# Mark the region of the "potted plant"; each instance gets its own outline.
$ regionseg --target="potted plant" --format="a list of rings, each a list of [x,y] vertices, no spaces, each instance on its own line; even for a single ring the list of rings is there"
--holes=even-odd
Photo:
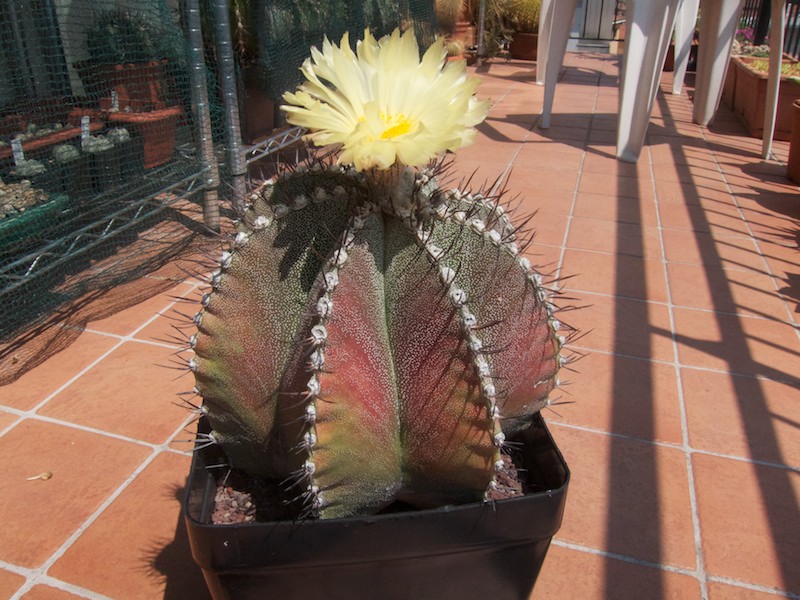
[[[139,12],[122,8],[115,8],[103,11],[94,16],[86,32],[86,42],[87,60],[75,64],[87,93],[102,100],[107,110],[111,105],[111,92],[115,92],[120,110],[126,108],[131,102],[148,103],[162,106],[173,104],[174,95],[168,75],[168,62],[165,50],[161,47],[162,37],[157,24]]]
[[[483,596],[527,599],[562,514],[568,471],[538,415],[558,386],[560,368],[569,361],[563,347],[571,330],[558,321],[550,293],[523,253],[525,241],[495,197],[441,188],[442,164],[436,157],[471,142],[489,107],[474,96],[478,80],[467,76],[464,61],[448,62],[442,40],[420,57],[413,31],[377,40],[367,31],[353,53],[346,34],[339,45],[327,41],[302,67],[307,82],[284,98],[288,122],[307,128],[310,143],[338,150],[286,172],[253,193],[230,249],[223,253],[187,344],[200,402],[191,404],[202,417],[185,511],[192,549],[215,598],[263,597],[265,585],[273,595],[321,597],[332,587],[341,598],[457,598]],[[448,568],[459,576],[441,577]]]
[[[460,21],[464,19],[465,14],[468,14],[467,4],[466,0],[435,0],[434,7],[438,29],[443,35],[453,35]]]
[[[769,45],[756,45],[754,42],[755,35],[752,27],[736,30],[731,51],[731,59],[728,64],[726,75],[723,85],[721,101],[732,110],[735,110],[735,102],[736,78],[738,70],[737,63],[733,58],[739,56],[751,56],[761,58],[769,58]]]
[[[72,144],[64,143],[53,147],[52,154],[59,180],[62,187],[62,191],[72,198],[77,198],[85,193],[89,185],[87,178],[89,163],[88,156],[80,151],[78,147]]]
[[[539,20],[541,4],[540,0],[508,0],[507,12],[513,32],[509,48],[509,52],[512,58],[527,60],[536,60],[537,56]]]
[[[10,182],[3,180],[9,177],[5,175],[0,180],[0,255],[21,252],[41,242],[63,222],[64,213],[69,209],[66,196],[59,194],[53,194],[33,186],[29,178]]]
[[[178,119],[181,114],[181,107],[174,106],[155,110],[151,110],[139,112],[127,111],[109,112],[107,119],[110,124],[132,129],[136,138],[140,139],[143,146],[143,166],[147,169],[153,168],[169,162],[173,158]]]

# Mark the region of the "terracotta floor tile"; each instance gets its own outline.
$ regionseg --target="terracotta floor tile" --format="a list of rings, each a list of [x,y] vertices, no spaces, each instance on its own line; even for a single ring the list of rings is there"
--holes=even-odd
[[[631,298],[648,299],[657,302],[667,302],[666,283],[663,264],[659,261],[648,260],[633,256],[608,254],[568,249],[564,257],[564,272],[575,276],[565,282],[565,288]]]
[[[577,194],[574,215],[578,217],[637,224],[647,227],[658,227],[658,219],[655,204],[651,201],[595,194],[583,192]]]
[[[547,140],[539,138],[534,139],[528,138],[519,148],[519,155],[524,157],[526,164],[530,161],[535,164],[538,161],[554,155],[560,156],[573,163],[579,163],[583,159],[584,153],[583,148],[573,146],[554,144]]]
[[[462,151],[472,159],[488,159],[493,162],[510,159],[518,151],[515,144],[524,142],[531,134],[530,129],[530,124],[533,118],[529,111],[529,106],[517,117],[524,116],[524,118],[509,119],[505,116],[498,116],[491,114],[477,129],[482,133],[481,138],[471,145],[459,150],[456,155],[460,156]],[[518,112],[505,100],[501,107],[510,108],[513,113]]]
[[[0,597],[5,598],[10,598],[26,581],[25,577],[0,568]]]
[[[23,596],[22,595],[22,600],[73,600],[83,598],[85,596],[80,596],[46,585],[36,585]]]
[[[615,178],[620,177],[640,177],[646,180],[650,175],[650,165],[648,161],[641,159],[636,163],[631,163],[620,161],[614,156],[607,156],[595,153],[588,152],[583,160],[581,167],[582,172],[602,175]],[[616,133],[615,129],[612,133]]]
[[[653,178],[657,181],[665,182],[668,181],[692,184],[701,187],[705,187],[706,185],[717,186],[723,181],[723,177],[716,165],[710,165],[702,167],[677,163],[670,161],[657,161],[652,164],[653,172]]]
[[[566,244],[570,247],[577,249],[617,253],[659,260],[662,258],[658,229],[635,224],[574,217],[570,226],[570,234]]]
[[[716,233],[720,235],[739,236],[750,236],[747,225],[735,207],[714,201],[700,200],[699,205],[686,205],[675,203],[662,203],[659,207],[659,213],[662,227],[666,229],[676,229]]]
[[[515,173],[528,169],[541,169],[551,171],[559,171],[571,175],[579,172],[583,158],[581,153],[576,153],[562,152],[555,150],[549,153],[543,153],[533,145],[523,143],[518,154],[514,159],[513,167]]]
[[[680,451],[645,443],[577,430],[553,424],[552,433],[571,471],[570,485],[563,523],[558,533],[558,539],[647,561],[689,568],[695,567],[695,553],[685,454]]]
[[[733,206],[733,200],[728,190],[714,182],[705,181],[701,183],[688,183],[665,181],[656,181],[655,184],[657,200],[662,204],[676,203],[680,204],[697,205],[704,199],[709,203],[716,202],[729,206]]]
[[[787,248],[797,255],[800,244],[800,221],[794,222],[794,221],[774,219],[772,223],[766,223],[762,222],[754,223],[752,221],[749,225],[753,237],[762,248],[762,252],[769,255],[771,248],[777,246]]]
[[[775,600],[780,597],[772,593],[756,591],[750,588],[720,583],[711,581],[708,585],[708,600]]]
[[[678,306],[697,308],[712,309],[716,311],[785,320],[789,318],[783,300],[777,293],[772,278],[754,271],[731,271],[715,269],[711,267],[671,263],[668,266],[669,285],[673,303]]]
[[[606,174],[590,173],[584,173],[581,175],[579,191],[617,197],[623,197],[644,200],[653,200],[653,187],[648,181],[639,179],[632,177],[610,177]]]
[[[617,131],[619,120],[618,115],[598,114],[594,114],[592,117],[592,128],[598,130]]]
[[[706,568],[711,575],[748,583],[762,585],[796,594],[800,593],[800,563],[797,559],[800,554],[800,512],[797,507],[800,496],[800,473],[727,459],[695,454],[693,458],[699,514]]]
[[[697,600],[701,598],[699,583],[693,577],[629,563],[555,545],[551,545],[530,600],[565,600],[569,599],[592,600],[640,600],[647,599],[674,600]]]
[[[800,261],[800,252],[797,247],[793,248],[784,246],[777,244],[765,244],[761,243],[761,249],[769,271],[770,272],[779,276],[784,276],[788,274],[795,276],[797,275],[797,270],[796,266]]]
[[[617,133],[614,131],[599,129],[593,129],[589,132],[588,142],[592,144],[615,144],[617,139]]]
[[[573,194],[577,188],[578,174],[577,168],[566,172],[558,169],[552,169],[546,166],[538,164],[538,159],[531,159],[525,163],[518,156],[511,168],[508,178],[508,184],[511,189],[519,193],[534,196],[550,190],[566,193]]]
[[[146,341],[165,343],[181,346],[185,345],[188,335],[186,331],[195,329],[190,318],[199,311],[201,298],[204,290],[208,289],[209,285],[204,283],[195,287],[180,302],[176,302],[172,308],[162,312],[155,320],[135,334],[135,339]]]
[[[16,415],[9,413],[0,410],[0,431],[4,430],[5,428],[9,426],[13,423],[19,419]]]
[[[797,401],[797,389],[791,385],[751,378],[691,369],[681,369],[690,443],[693,448],[800,468],[800,438],[797,434],[797,425],[800,421],[800,405]]]
[[[763,270],[764,262],[752,239],[719,235],[693,231],[671,230],[663,230],[663,235],[666,257],[670,262],[678,262],[699,265],[707,265],[713,268],[747,270]]]
[[[800,217],[800,207],[798,202],[800,193],[796,191],[792,193],[762,195],[751,198],[738,196],[737,201],[741,207],[745,217],[749,222],[767,225],[785,226],[796,222]]]
[[[469,160],[457,160],[450,172],[454,187],[466,187],[465,182],[470,179],[471,183],[468,187],[472,190],[484,189],[491,186],[504,172],[508,164],[501,161],[492,163],[485,160],[471,159]]]
[[[577,176],[574,174],[560,177],[554,172],[549,173],[533,169],[524,171],[512,169],[509,174],[506,201],[513,206],[519,206],[520,214],[527,214],[537,211],[545,211],[552,213],[570,214],[575,194]],[[542,186],[541,181],[553,181],[552,185]],[[537,220],[542,221],[541,216]]]
[[[535,232],[534,241],[539,244],[545,244],[553,246],[560,246],[563,244],[569,219],[568,215],[560,210],[541,209],[530,221],[530,225]],[[528,212],[523,209],[520,213],[524,214]]]
[[[698,147],[687,147],[685,142],[672,139],[660,139],[656,136],[650,135],[649,138],[648,150],[652,163],[663,162],[673,164],[682,165],[693,164],[693,165],[710,167],[716,164],[704,143],[693,140],[694,145],[702,147],[702,153],[698,151]]]
[[[562,388],[560,400],[568,404],[555,405],[552,410],[545,411],[548,421],[552,421],[586,427],[639,438],[677,444],[682,444],[681,419],[676,372],[672,366],[600,353],[589,353],[569,367],[575,371],[561,371],[561,379],[569,383]]]
[[[559,262],[562,250],[561,246],[538,243],[538,236],[528,248],[525,254],[530,260],[535,269],[544,275],[550,275],[554,274]],[[563,274],[568,275],[567,271]]]
[[[164,311],[175,302],[174,297],[181,297],[192,289],[188,284],[180,284],[166,292],[162,293],[129,308],[104,319],[87,323],[87,329],[120,335],[129,335],[159,313]]]
[[[179,400],[177,394],[191,389],[194,384],[191,373],[165,367],[180,359],[173,356],[176,350],[138,342],[126,342],[95,366],[91,372],[54,398],[40,411],[43,415],[84,425],[156,444],[164,442],[187,417],[187,411],[173,404]]]
[[[582,293],[576,305],[582,308],[569,315],[569,323],[585,334],[575,343],[581,347],[606,351],[623,355],[667,361],[672,361],[674,357],[672,342],[667,333],[670,329],[669,315],[667,306],[653,303]]]
[[[149,449],[110,438],[62,426],[27,420],[0,438],[0,453],[5,457],[0,466],[0,520],[5,524],[0,530],[0,559],[29,568],[37,567],[49,557],[134,470],[151,453]],[[51,479],[29,481],[25,479],[45,472],[53,473]]]
[[[0,387],[0,404],[21,410],[30,410],[119,342],[116,339],[84,331],[74,343],[64,350],[54,355],[36,368],[29,371],[11,384]]]
[[[164,453],[157,457],[130,485],[114,503],[98,518],[51,568],[49,575],[113,598],[138,599],[146,600],[165,597],[195,599],[199,600],[209,598],[200,570],[193,562],[181,510],[185,482],[191,462],[189,458],[170,453]],[[98,563],[105,565],[102,570],[97,568]]]
[[[776,380],[798,381],[800,370],[800,351],[796,334],[791,325],[764,319],[731,315],[704,311],[676,308],[674,312],[679,359],[682,365],[706,368],[744,374],[764,376]]]

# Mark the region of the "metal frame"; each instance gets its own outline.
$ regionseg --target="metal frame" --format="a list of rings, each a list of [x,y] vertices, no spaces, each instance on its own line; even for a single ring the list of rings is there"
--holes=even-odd
[[[207,174],[203,169],[185,169],[186,164],[174,163],[147,173],[141,178],[146,184],[125,194],[117,188],[96,198],[87,212],[91,215],[96,213],[103,216],[46,243],[0,268],[0,303],[8,295],[35,278],[42,277],[54,269],[71,261],[147,219],[158,214],[171,205],[205,189]],[[59,227],[62,231],[72,223],[87,219],[77,207],[74,215]]]
[[[287,129],[281,130],[264,140],[245,148],[245,160],[248,165],[295,144],[302,141],[302,136],[305,132],[304,128],[298,126],[294,126]]]

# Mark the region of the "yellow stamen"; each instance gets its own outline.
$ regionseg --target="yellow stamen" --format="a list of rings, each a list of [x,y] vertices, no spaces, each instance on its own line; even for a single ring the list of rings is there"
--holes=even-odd
[[[388,119],[386,115],[382,115],[383,120],[388,125],[392,125],[381,133],[381,139],[384,140],[392,139],[399,136],[407,133],[411,130],[412,124],[404,115],[400,114]]]

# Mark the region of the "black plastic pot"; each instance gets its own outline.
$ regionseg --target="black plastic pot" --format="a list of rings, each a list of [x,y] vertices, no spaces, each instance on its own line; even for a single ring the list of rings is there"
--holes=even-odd
[[[89,174],[90,156],[82,153],[79,157],[71,161],[57,165],[56,168],[62,187],[61,191],[65,193],[74,200],[82,197],[91,191],[91,187],[89,179]]]
[[[97,194],[101,193],[114,186],[119,183],[119,154],[116,148],[113,147],[108,149],[97,152],[89,153],[89,179],[92,191]]]
[[[221,455],[212,447],[195,452],[184,510],[193,557],[202,570],[211,594],[217,600],[239,600],[257,598],[355,600],[464,599],[520,600],[529,598],[552,537],[561,525],[570,471],[539,416],[516,441],[521,444],[522,462],[527,472],[529,488],[537,490],[522,497],[491,503],[479,503],[381,515],[362,518],[217,525],[209,523],[217,484],[205,465],[220,465]]]
[[[138,136],[132,136],[128,141],[117,144],[115,148],[118,152],[120,179],[122,182],[135,177],[141,176],[144,170],[144,141],[142,137]]]

